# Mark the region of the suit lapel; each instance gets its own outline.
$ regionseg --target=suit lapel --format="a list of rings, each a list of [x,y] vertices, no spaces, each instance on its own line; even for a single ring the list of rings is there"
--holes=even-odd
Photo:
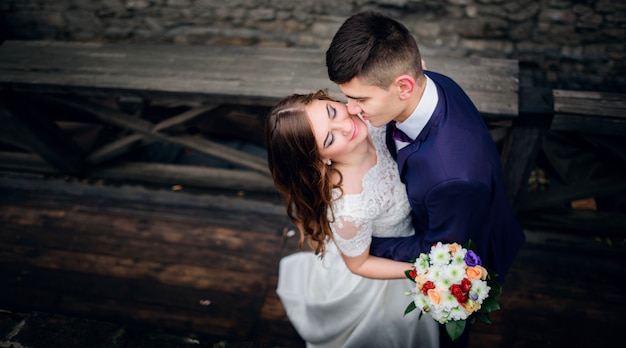
[[[391,133],[392,132],[390,123],[389,125],[388,123],[386,126],[386,133],[385,137],[386,141],[386,145],[393,159],[396,160],[397,158],[397,150],[396,145]]]
[[[393,157],[397,163],[399,172],[402,182],[406,184],[406,181],[403,174],[407,160],[412,154],[420,149],[422,143],[426,141],[433,128],[437,126],[446,112],[446,100],[442,88],[436,83],[439,99],[438,103],[431,117],[424,128],[413,142],[399,151],[396,151],[395,141],[391,137],[391,128],[389,124],[387,126],[387,132],[386,136],[387,146]]]

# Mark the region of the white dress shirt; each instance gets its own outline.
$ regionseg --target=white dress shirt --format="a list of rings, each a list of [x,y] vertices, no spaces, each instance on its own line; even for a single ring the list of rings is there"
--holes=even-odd
[[[437,88],[434,82],[426,75],[426,86],[421,99],[413,113],[403,122],[397,122],[395,126],[412,139],[416,139],[427,123],[432,115],[438,103],[438,97]],[[395,140],[397,151],[408,145],[408,143]]]

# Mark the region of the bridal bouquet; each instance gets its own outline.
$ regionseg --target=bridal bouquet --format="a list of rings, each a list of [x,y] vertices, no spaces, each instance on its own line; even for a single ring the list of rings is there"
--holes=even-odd
[[[421,254],[411,261],[414,265],[414,269],[405,271],[407,277],[417,284],[408,295],[414,299],[405,310],[405,315],[417,308],[421,309],[420,318],[424,313],[428,313],[438,322],[445,325],[448,334],[453,341],[463,333],[467,320],[473,322],[477,319],[490,324],[488,313],[501,308],[495,299],[501,292],[501,287],[483,266],[480,257],[473,252],[474,246],[470,240],[467,249],[456,243],[444,244],[440,242],[432,246],[429,254]]]

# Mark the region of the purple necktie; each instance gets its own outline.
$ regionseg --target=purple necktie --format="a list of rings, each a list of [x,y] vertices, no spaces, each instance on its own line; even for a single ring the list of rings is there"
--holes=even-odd
[[[408,136],[401,130],[396,127],[396,122],[391,120],[390,125],[392,132],[392,138],[395,140],[407,143],[409,143],[413,142],[413,139],[412,139]]]

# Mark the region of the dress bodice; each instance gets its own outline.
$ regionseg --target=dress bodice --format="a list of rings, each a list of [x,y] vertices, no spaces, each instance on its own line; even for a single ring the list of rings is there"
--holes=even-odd
[[[357,256],[363,253],[370,244],[372,236],[379,237],[398,237],[412,235],[414,231],[411,221],[411,211],[406,192],[405,186],[400,180],[396,163],[387,149],[385,143],[385,127],[376,128],[368,124],[369,131],[376,148],[377,162],[364,176],[362,180],[362,193],[341,195],[339,188],[333,191],[333,203],[331,207],[334,217],[334,222],[329,212],[334,242],[345,256]]]

